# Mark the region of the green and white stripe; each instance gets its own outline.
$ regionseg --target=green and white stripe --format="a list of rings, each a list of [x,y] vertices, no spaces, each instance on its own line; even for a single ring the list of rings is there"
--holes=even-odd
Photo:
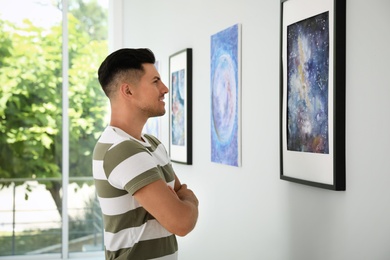
[[[120,129],[108,126],[105,130],[96,145],[93,156],[93,172],[97,193],[104,219],[104,237],[106,252],[106,259],[153,259],[166,260],[177,259],[177,244],[176,237],[159,224],[135,199],[132,195],[139,189],[157,180],[163,179],[173,188],[175,177],[173,169],[167,153],[163,145],[154,137],[147,135],[142,136],[145,142],[138,141]]]

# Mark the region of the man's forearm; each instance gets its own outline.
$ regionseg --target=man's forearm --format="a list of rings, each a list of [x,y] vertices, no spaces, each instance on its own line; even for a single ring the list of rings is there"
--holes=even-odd
[[[179,199],[180,199],[183,204],[185,210],[182,211],[182,216],[181,220],[183,227],[182,232],[177,235],[182,236],[183,236],[187,234],[191,231],[192,231],[196,224],[198,217],[199,211],[198,213],[198,208],[199,202],[192,190],[188,189],[186,184],[183,184],[180,190],[178,190],[177,194]]]

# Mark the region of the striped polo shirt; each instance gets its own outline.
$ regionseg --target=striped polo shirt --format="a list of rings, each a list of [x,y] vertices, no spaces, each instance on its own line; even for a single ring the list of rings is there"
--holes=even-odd
[[[170,260],[177,259],[177,253],[178,249],[176,236],[168,231],[150,214],[139,204],[133,195],[136,191],[153,182],[161,179],[166,181],[169,186],[174,187],[175,175],[168,155],[165,148],[158,139],[150,135],[142,135],[144,142],[137,140],[119,128],[108,126],[103,132],[95,147],[93,155],[93,174],[98,198],[103,215],[104,229],[104,239],[106,259],[149,259]]]

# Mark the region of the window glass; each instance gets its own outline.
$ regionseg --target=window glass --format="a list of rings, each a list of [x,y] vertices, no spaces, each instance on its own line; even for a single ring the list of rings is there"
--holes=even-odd
[[[92,153],[99,135],[106,124],[107,99],[102,91],[97,79],[97,71],[100,64],[108,52],[107,48],[108,1],[86,0],[70,0],[69,5],[68,23],[69,37],[69,117],[70,130],[69,177],[70,175],[69,190],[69,252],[103,250],[102,243],[102,235],[103,231],[101,215],[96,198],[93,181],[86,181],[85,177],[92,179]]]
[[[0,255],[37,254],[48,248],[53,248],[49,252],[61,249],[61,200],[60,196],[61,184],[61,95],[61,17],[61,13],[57,8],[42,1],[38,5],[33,1],[2,1],[0,3],[0,86],[0,178],[5,178],[0,181],[0,194],[1,198],[0,209]],[[45,17],[42,13],[50,14]]]
[[[69,103],[69,141],[62,138],[62,9],[61,1],[47,0],[0,0],[0,201],[0,256],[52,254],[61,257],[62,245],[62,229],[67,228],[69,233],[68,252],[81,252],[102,250],[102,226],[101,213],[95,197],[91,166],[93,146],[106,122],[107,101],[97,81],[96,72],[101,61],[107,54],[107,0],[70,0],[68,17],[69,47],[68,89]],[[62,176],[63,172],[62,149],[64,141],[69,143],[69,176],[68,191],[68,222],[62,223]]]

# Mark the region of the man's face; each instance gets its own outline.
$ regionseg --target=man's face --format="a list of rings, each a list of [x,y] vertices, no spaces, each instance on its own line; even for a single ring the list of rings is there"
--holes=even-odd
[[[162,116],[166,113],[165,107],[164,96],[168,93],[168,89],[162,81],[158,72],[153,64],[147,63],[143,65],[145,73],[140,79],[136,87],[133,91],[133,94],[136,101],[136,105],[139,109],[139,111],[143,113],[148,117]]]

